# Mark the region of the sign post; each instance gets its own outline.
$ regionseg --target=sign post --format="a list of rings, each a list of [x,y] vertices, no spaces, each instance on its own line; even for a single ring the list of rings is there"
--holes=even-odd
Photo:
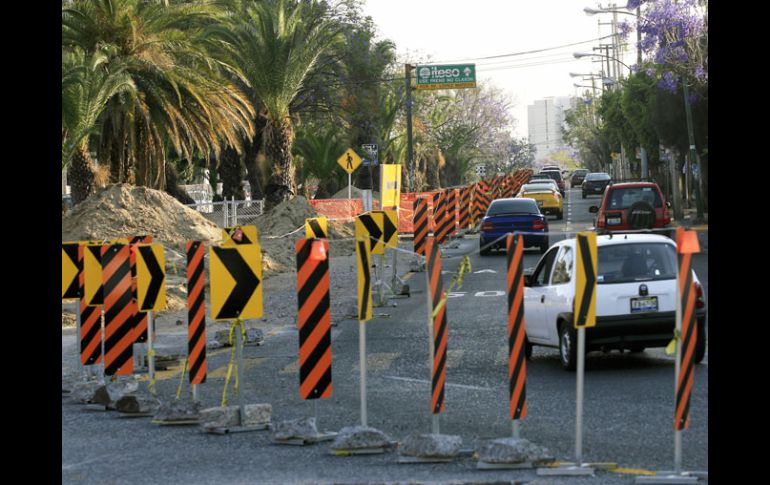
[[[549,475],[565,475],[570,476],[593,475],[593,468],[583,464],[582,447],[583,379],[584,381],[585,328],[596,326],[597,241],[595,232],[582,232],[576,234],[575,283],[575,292],[573,316],[573,325],[577,330],[578,345],[576,358],[577,362],[576,419],[576,440],[575,453],[577,462],[576,466],[561,466],[538,474]]]
[[[351,180],[351,174],[362,164],[362,159],[350,147],[338,158],[337,162],[348,175],[348,199],[352,199],[351,189],[352,185]]]

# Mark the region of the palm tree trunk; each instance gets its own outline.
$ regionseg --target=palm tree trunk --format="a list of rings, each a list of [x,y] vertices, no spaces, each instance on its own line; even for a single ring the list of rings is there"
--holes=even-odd
[[[265,130],[264,140],[266,157],[271,165],[271,174],[269,182],[265,189],[266,207],[270,208],[294,197],[296,193],[294,166],[291,148],[294,138],[294,131],[289,117],[279,120],[268,120]]]
[[[78,147],[73,156],[69,170],[68,177],[71,187],[71,194],[73,206],[88,198],[93,188],[94,182],[94,165],[88,151],[87,143],[83,143]]]
[[[227,200],[234,196],[236,200],[244,200],[244,195],[241,183],[242,178],[242,174],[240,156],[234,148],[228,146],[222,153],[219,168],[219,172],[223,185],[223,197]]]

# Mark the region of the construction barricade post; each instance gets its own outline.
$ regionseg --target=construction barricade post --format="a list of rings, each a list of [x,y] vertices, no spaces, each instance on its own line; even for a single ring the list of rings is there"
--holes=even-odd
[[[440,433],[439,414],[443,412],[445,408],[444,400],[445,393],[447,338],[446,297],[443,287],[441,272],[441,258],[439,245],[433,237],[428,237],[426,243],[426,282],[429,293],[426,298],[428,313],[430,362],[431,376],[431,399],[432,431],[435,435]]]
[[[204,260],[205,248],[203,242],[197,241],[187,241],[186,246],[187,264],[186,268],[187,284],[188,335],[188,355],[187,359],[189,371],[189,381],[192,387],[193,401],[198,399],[197,393],[198,385],[205,383],[207,375],[206,346],[205,295],[205,275]]]
[[[524,246],[523,236],[519,234],[513,235],[509,234],[506,241],[507,249],[507,278],[508,300],[508,332],[509,354],[508,370],[509,382],[510,414],[512,421],[513,437],[520,438],[520,420],[526,417],[527,412],[526,389],[526,341],[524,306],[523,252]]]

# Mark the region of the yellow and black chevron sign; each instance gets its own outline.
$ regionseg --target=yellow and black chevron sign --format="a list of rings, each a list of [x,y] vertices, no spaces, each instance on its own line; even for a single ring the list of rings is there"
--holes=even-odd
[[[396,210],[383,210],[384,217],[383,230],[383,236],[385,247],[390,248],[396,248],[398,245],[398,214]]]
[[[371,253],[368,237],[362,238],[356,237],[356,257],[358,269],[358,289],[357,293],[358,297],[358,321],[369,321],[372,317],[371,267]]]
[[[244,244],[233,247],[210,247],[210,277],[211,299],[211,315],[214,320],[261,318],[263,314],[262,272],[261,249],[259,244]]]
[[[586,327],[594,327],[596,323],[596,292],[598,267],[596,232],[582,232],[576,234],[576,281],[573,320],[575,328]]]
[[[82,270],[83,264],[82,260],[78,255],[78,248],[79,244],[76,242],[62,242],[62,299],[76,299],[80,298],[79,283],[79,276]]]
[[[164,249],[161,244],[140,244],[136,246],[137,295],[137,301],[138,307],[141,312],[165,309],[167,305],[165,282],[165,270]]]
[[[222,247],[233,247],[238,245],[251,244],[257,244],[259,243],[257,226],[249,225],[247,226],[239,226],[227,227],[223,229],[223,234],[222,238],[223,240]]]
[[[324,238],[328,239],[328,221],[327,217],[319,217],[315,218],[305,218],[305,231],[307,239],[324,239]]]
[[[357,240],[361,238],[369,241],[371,254],[384,254],[384,213],[381,211],[372,211],[356,216],[355,231],[355,236]]]
[[[84,296],[87,306],[98,306],[103,304],[103,287],[101,257],[101,244],[87,244],[85,247],[83,262],[84,280]]]

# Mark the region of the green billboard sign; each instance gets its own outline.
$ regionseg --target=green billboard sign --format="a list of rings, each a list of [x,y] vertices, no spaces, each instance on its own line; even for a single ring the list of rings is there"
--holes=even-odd
[[[472,88],[476,87],[475,64],[463,64],[459,65],[418,65],[415,70],[416,76],[416,83],[415,88],[419,90],[434,89],[453,89]]]

